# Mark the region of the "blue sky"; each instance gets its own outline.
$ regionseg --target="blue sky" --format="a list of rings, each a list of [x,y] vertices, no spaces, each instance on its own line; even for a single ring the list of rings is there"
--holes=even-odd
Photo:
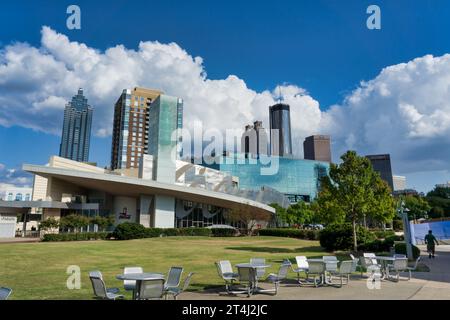
[[[224,79],[231,74],[243,79],[248,87],[256,91],[272,90],[277,84],[292,84],[307,90],[308,94],[320,103],[320,109],[326,111],[332,104],[339,104],[358,87],[361,81],[374,79],[385,67],[409,61],[427,54],[439,56],[450,52],[450,2],[445,0],[395,1],[329,0],[313,1],[113,1],[40,1],[17,1],[2,4],[0,15],[0,49],[14,42],[26,42],[35,47],[39,47],[41,42],[41,29],[44,24],[74,40],[101,51],[121,43],[128,49],[137,49],[140,41],[174,42],[193,56],[201,56],[209,79]],[[0,125],[0,163],[9,168],[17,168],[23,163],[45,163],[50,154],[58,154],[60,138],[56,135],[14,125],[7,127]],[[90,159],[103,166],[109,164],[110,150],[110,137],[92,136]],[[409,170],[407,174],[412,186],[425,190],[433,184],[450,178],[442,166],[437,169],[442,173],[439,177]],[[66,26],[66,7],[71,4],[80,5],[82,13],[82,30],[68,30]],[[382,11],[382,29],[371,31],[366,28],[366,8],[371,4],[378,4]],[[53,125],[60,128],[62,119],[62,112]],[[402,167],[394,165],[396,172],[402,173]]]

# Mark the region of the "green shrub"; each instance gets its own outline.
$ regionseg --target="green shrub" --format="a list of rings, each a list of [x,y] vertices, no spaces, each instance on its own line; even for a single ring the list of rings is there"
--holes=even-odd
[[[305,239],[312,240],[319,240],[320,236],[320,232],[317,230],[306,230],[305,233]]]
[[[146,228],[145,237],[146,238],[160,237],[163,233],[163,229],[159,228]]]
[[[402,231],[403,229],[403,221],[400,219],[397,219],[393,220],[393,229],[396,231]]]
[[[164,236],[211,236],[211,230],[206,228],[196,228],[192,227],[188,228],[168,228],[164,229],[160,228],[146,228],[140,224],[134,223],[130,223],[126,222],[118,225],[113,233],[115,238],[119,240],[124,240],[146,238],[150,238]]]
[[[392,230],[375,230],[377,231],[372,231],[375,235],[377,239],[385,239],[392,236],[395,236],[395,232]]]
[[[398,243],[396,244],[395,245],[395,253],[398,254],[402,254],[406,255],[407,253],[406,247],[406,243]],[[413,258],[416,259],[420,256],[420,249],[417,247],[413,245],[412,244]]]
[[[353,229],[352,224],[348,223],[342,224],[333,224],[328,226],[324,229],[320,231],[320,245],[328,251],[345,250],[353,248]],[[375,240],[375,236],[365,228],[357,226],[357,243],[362,244],[370,242]]]
[[[238,234],[236,229],[226,228],[212,228],[211,231],[211,235],[214,237],[232,237]]]
[[[42,241],[45,242],[50,242],[71,241],[81,241],[98,240],[102,240],[109,239],[112,235],[106,232],[86,232],[84,233],[71,233],[49,234],[45,234],[43,237]]]
[[[319,231],[315,230],[306,230],[287,228],[270,228],[266,229],[263,229],[259,230],[259,235],[262,236],[287,237],[300,239],[317,240],[319,237]]]
[[[138,223],[125,222],[118,225],[116,227],[113,233],[114,238],[120,240],[125,240],[136,239],[145,238],[147,233],[147,232],[146,228],[142,225]]]

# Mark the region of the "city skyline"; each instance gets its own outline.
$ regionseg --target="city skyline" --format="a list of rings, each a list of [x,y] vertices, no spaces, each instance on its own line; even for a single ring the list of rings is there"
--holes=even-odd
[[[226,28],[210,23],[210,31],[201,29],[196,23],[184,20],[170,30],[154,29],[144,33],[145,26],[119,27],[113,31],[96,27],[98,36],[89,35],[93,14],[85,14],[81,31],[70,31],[65,28],[65,8],[56,6],[38,19],[26,19],[44,9],[19,10],[30,5],[19,2],[6,11],[23,14],[26,27],[0,31],[2,41],[0,98],[0,148],[13,151],[0,157],[0,183],[31,184],[19,169],[23,162],[45,163],[49,155],[58,153],[62,120],[61,109],[73,94],[74,88],[82,87],[96,109],[93,130],[91,160],[103,166],[109,164],[113,105],[122,89],[137,86],[156,88],[184,99],[187,126],[197,119],[213,128],[222,130],[229,127],[240,128],[256,119],[268,124],[267,106],[275,104],[280,91],[291,108],[293,150],[308,135],[329,134],[333,137],[332,152],[335,162],[345,149],[355,149],[360,155],[390,153],[394,174],[407,176],[408,186],[426,192],[436,184],[449,180],[448,133],[450,129],[445,116],[449,107],[446,90],[449,84],[445,76],[450,68],[450,46],[443,41],[449,29],[447,19],[439,18],[450,11],[450,5],[442,1],[435,5],[421,4],[422,19],[405,30],[395,26],[411,20],[420,2],[392,3],[380,1],[383,17],[382,30],[370,31],[365,26],[367,5],[352,1],[342,7],[322,1],[308,5],[288,2],[286,6],[296,10],[275,9],[262,5],[250,20],[259,27],[269,13],[284,18],[288,25],[300,24],[302,28],[275,29],[267,34],[269,47],[281,38],[286,50],[264,51],[266,55],[255,55],[262,43],[261,34],[244,20],[249,5],[241,5],[235,26],[203,8],[193,15],[204,15],[206,20],[220,20]],[[222,52],[207,44],[213,33],[241,48],[242,59],[236,59],[236,48],[229,46]],[[79,5],[84,13],[97,12],[98,6],[81,1]],[[42,67],[43,79],[29,72],[34,64]],[[18,79],[28,72],[31,76],[27,84],[17,85]],[[15,26],[14,13],[0,23]],[[201,32],[205,41],[189,37],[193,30]],[[328,22],[320,13],[337,12]],[[13,57],[26,57],[29,64],[19,64]],[[316,22],[307,19],[308,14],[316,17]],[[337,25],[337,19],[345,19],[346,23]],[[336,45],[335,41],[340,41],[345,50]],[[298,44],[288,39],[303,39]],[[129,73],[120,72],[122,64]],[[241,34],[236,33],[239,28],[247,31]],[[23,149],[14,148],[19,142]],[[167,18],[165,13],[156,19]],[[330,41],[330,34],[337,36]],[[181,31],[181,25],[189,30]],[[393,36],[390,30],[398,30]]]

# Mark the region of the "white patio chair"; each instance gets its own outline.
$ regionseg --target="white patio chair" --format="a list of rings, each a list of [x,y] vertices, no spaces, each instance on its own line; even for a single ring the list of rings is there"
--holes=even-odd
[[[410,271],[408,268],[408,259],[406,258],[397,258],[393,261],[393,265],[389,265],[389,275],[394,277],[397,282],[400,280],[400,272],[405,271],[411,272]],[[395,277],[392,273],[391,272],[395,273]]]
[[[180,284],[183,271],[183,268],[181,267],[171,267],[169,270],[169,271],[166,282],[165,281],[164,289],[167,290],[171,288],[175,288],[179,286]]]
[[[162,299],[164,295],[164,279],[153,279],[151,280],[145,280],[141,282],[138,298],[140,300],[147,300]]]
[[[97,270],[95,271],[93,271],[89,272],[89,277],[97,277],[103,280],[103,276],[101,272]],[[121,289],[114,287],[110,288],[107,288],[107,291],[111,293],[117,294],[121,291],[119,290]]]
[[[12,292],[12,289],[4,287],[0,287],[0,300],[8,300],[8,299]]]
[[[296,268],[291,264],[293,272],[297,273],[297,279],[300,284],[301,282],[300,277],[300,273],[303,272],[304,272],[306,276],[305,278],[307,281],[308,277],[308,275],[309,265],[306,256],[297,256],[295,257],[297,266]]]
[[[216,265],[219,276],[220,277],[224,280],[225,284],[225,288],[228,293],[231,285],[232,286],[234,282],[238,280],[239,276],[237,273],[233,272],[232,266],[229,260],[223,260],[215,263]]]
[[[375,254],[371,253],[364,253],[364,254],[361,258],[360,256],[361,272],[361,278],[363,275],[364,271],[373,275],[374,274],[381,274],[381,265],[379,265],[375,257]]]
[[[379,265],[378,261],[377,261],[375,253],[363,253],[363,256],[367,258],[371,259],[371,264],[374,265]]]
[[[165,294],[168,295],[172,295],[175,301],[177,298],[177,296],[184,292],[188,287],[190,283],[191,279],[194,274],[192,271],[191,273],[189,273],[184,282],[183,287],[172,287],[166,290]]]
[[[326,264],[326,271],[331,272],[336,272],[338,269],[338,262],[339,262],[336,256],[323,256],[323,260]]]
[[[264,265],[266,264],[266,260],[263,258],[251,258],[250,260],[250,264],[255,265]],[[259,279],[263,278],[266,272],[265,268],[256,268],[256,275],[258,279]]]
[[[265,280],[274,284],[274,289],[273,291],[275,296],[277,294],[280,282],[285,279],[286,279],[288,273],[289,267],[292,265],[289,263],[283,263],[280,267],[278,272],[277,274],[273,273],[269,274],[267,278]],[[264,292],[268,292],[270,290],[261,290]]]
[[[325,262],[317,261],[308,261],[309,266],[308,275],[309,276],[313,276],[313,282],[315,287],[317,287],[325,282],[325,273],[326,271]]]
[[[357,271],[358,263],[359,263],[359,259],[353,257],[352,260],[352,268],[351,272],[353,273]]]
[[[94,272],[90,277],[94,293],[94,295],[98,298],[108,300],[124,299],[124,296],[120,294],[117,294],[117,292],[113,292],[106,288],[106,286],[102,278],[98,276],[98,272]]]
[[[420,255],[416,260],[413,266],[414,267],[409,267],[408,265],[409,280],[411,280],[412,276],[412,271],[416,271],[419,263],[421,259]]]
[[[235,294],[242,293],[246,293],[248,298],[250,296],[255,289],[256,284],[257,282],[256,271],[254,268],[250,267],[238,267],[238,276],[239,284],[245,288],[243,289],[230,291],[230,293]]]
[[[331,272],[331,281],[333,277],[339,277],[340,279],[340,283],[338,286],[342,288],[343,284],[348,284],[348,283],[350,279],[350,275],[352,271],[354,260],[346,260],[348,261],[343,261],[341,262],[338,270],[336,271]],[[343,280],[346,279],[346,282]]]

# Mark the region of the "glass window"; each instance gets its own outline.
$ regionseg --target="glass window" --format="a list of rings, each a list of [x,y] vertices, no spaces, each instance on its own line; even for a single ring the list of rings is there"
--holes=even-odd
[[[17,193],[15,199],[15,201],[22,201],[23,200],[22,195],[22,193]]]

